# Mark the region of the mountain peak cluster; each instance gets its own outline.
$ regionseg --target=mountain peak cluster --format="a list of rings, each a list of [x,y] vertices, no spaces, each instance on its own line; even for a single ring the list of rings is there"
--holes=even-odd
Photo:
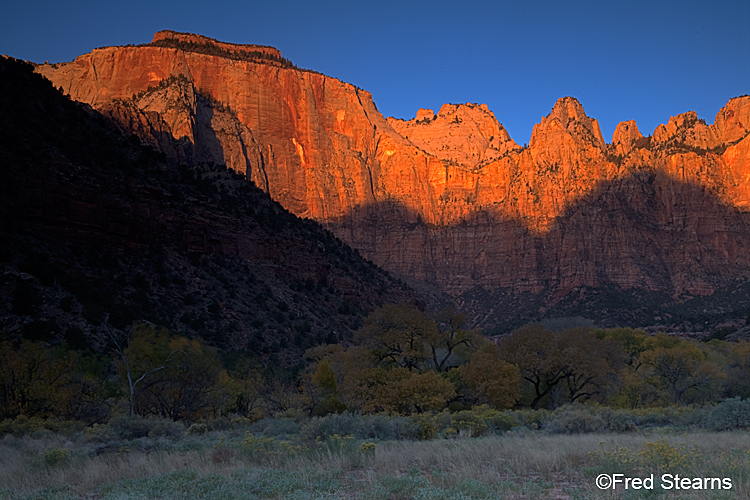
[[[128,136],[133,135],[171,158],[187,164],[214,162],[241,173],[293,214],[316,220],[377,265],[413,284],[443,295],[467,311],[475,326],[500,324],[520,302],[529,303],[528,318],[554,314],[611,315],[645,323],[659,322],[670,304],[732,291],[750,275],[750,96],[732,98],[718,113],[713,124],[707,124],[692,111],[671,118],[646,137],[633,120],[620,123],[607,144],[597,123],[574,97],[562,97],[534,128],[527,148],[517,144],[485,104],[445,104],[437,111],[421,108],[410,121],[383,117],[369,93],[337,79],[296,67],[272,47],[223,43],[198,35],[161,31],[146,45],[99,48],[68,63],[35,65],[35,70],[72,99],[85,103],[115,123]],[[638,293],[645,299],[632,303],[620,298]],[[738,299],[735,314],[750,304]]]

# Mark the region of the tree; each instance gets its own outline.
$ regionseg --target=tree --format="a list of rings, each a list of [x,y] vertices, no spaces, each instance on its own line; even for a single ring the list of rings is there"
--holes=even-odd
[[[586,327],[573,328],[558,332],[552,332],[537,324],[531,324],[518,329],[502,340],[500,345],[502,358],[508,362],[517,364],[524,380],[528,382],[533,390],[531,406],[536,409],[544,397],[551,394],[554,389],[555,394],[566,393],[563,397],[571,403],[590,399],[596,396],[603,398],[605,392],[611,387],[615,386],[621,369],[627,357],[622,347],[621,342],[599,336],[591,329]]]
[[[565,364],[565,384],[567,388],[569,403],[581,402],[603,394],[611,387],[616,386],[620,371],[626,361],[626,355],[621,343],[607,338],[601,338],[588,328],[572,328],[556,334],[558,348]]]
[[[439,333],[437,325],[434,321],[430,321],[422,312],[411,306],[402,306],[386,305],[370,313],[365,319],[364,324],[355,334],[355,342],[368,348],[377,361],[386,365],[404,367],[411,371],[420,369],[430,357],[430,352],[428,348],[428,341],[436,339]]]
[[[509,408],[515,405],[521,395],[522,378],[518,366],[508,363],[502,359],[500,349],[494,344],[489,343],[472,354],[469,362],[459,367],[458,371],[469,392],[469,399],[481,404],[489,404],[495,408],[500,409]]]
[[[647,348],[647,335],[645,331],[641,330],[634,330],[631,328],[614,328],[596,332],[602,338],[607,338],[621,343],[623,349],[627,356],[625,363],[634,370],[638,370],[642,364],[640,356]]]
[[[530,324],[519,328],[503,339],[500,344],[500,350],[502,359],[509,363],[514,363],[519,367],[522,378],[530,384],[534,393],[530,404],[532,408],[536,409],[543,398],[556,386],[564,380],[568,374],[566,370],[567,366],[555,338],[554,333],[547,330],[539,324]]]
[[[727,363],[727,397],[741,397],[746,399],[750,398],[750,358],[750,341],[742,340],[737,342],[728,344]]]
[[[708,360],[705,355],[694,343],[677,339],[678,344],[668,347],[659,346],[644,352],[642,356],[645,364],[650,370],[649,382],[666,393],[672,401],[683,405],[710,400],[712,396],[719,388],[719,383],[724,376],[715,364]]]
[[[206,346],[199,340],[193,340],[178,336],[172,336],[167,343],[171,358],[157,377],[152,377],[144,381],[139,404],[142,414],[151,413],[176,420],[182,420],[190,422],[211,416],[229,393],[230,388],[229,377],[223,369],[215,352]]]
[[[90,356],[68,349],[64,346],[51,347],[42,342],[23,341],[17,348],[9,342],[0,342],[0,418],[14,418],[20,415],[45,418],[52,417],[77,419],[93,423],[106,417],[108,410],[106,403],[108,397],[105,389],[104,376],[106,369]]]
[[[411,371],[404,367],[395,367],[388,371],[386,376],[377,387],[375,398],[371,403],[375,411],[381,411],[406,415],[428,411],[435,411],[444,408],[448,400],[455,396],[455,389],[452,383],[442,377],[436,371],[429,371],[422,373]]]
[[[231,378],[229,390],[230,392],[229,403],[224,409],[224,413],[236,414],[255,420],[257,420],[265,416],[266,410],[263,404],[263,395],[267,386],[265,378],[258,367],[253,366],[252,361],[247,358],[244,358],[234,366],[230,373]]]
[[[431,351],[434,368],[439,372],[448,369],[448,363],[457,351],[462,348],[469,348],[477,344],[479,335],[476,331],[463,329],[466,323],[466,319],[465,315],[457,313],[451,308],[447,308],[436,314],[436,319],[439,329],[426,339]]]
[[[331,413],[339,413],[343,411],[347,408],[340,398],[340,392],[336,374],[333,369],[331,361],[327,359],[321,359],[315,366],[314,372],[310,376],[309,381],[306,385],[306,394],[310,401],[310,411],[313,416],[321,416]]]
[[[145,378],[154,373],[165,369],[174,355],[179,351],[180,347],[169,351],[168,336],[167,331],[147,322],[136,323],[129,328],[127,332],[123,332],[112,327],[105,319],[105,329],[114,349],[123,364],[129,392],[129,411],[131,416],[136,415],[136,390],[138,386]]]

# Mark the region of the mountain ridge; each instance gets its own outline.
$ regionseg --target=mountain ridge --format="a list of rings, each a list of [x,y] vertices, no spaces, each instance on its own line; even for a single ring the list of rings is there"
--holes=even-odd
[[[492,112],[480,106],[444,105],[438,113],[421,109],[413,121],[382,117],[368,92],[331,77],[271,62],[240,60],[175,48],[148,46],[99,50],[65,64],[37,66],[37,70],[72,97],[106,111],[127,129],[169,154],[180,155],[159,144],[180,141],[193,157],[225,164],[247,176],[293,213],[318,220],[377,264],[393,272],[431,283],[457,298],[477,286],[540,293],[551,286],[561,293],[578,286],[611,286],[625,290],[647,283],[645,290],[671,295],[709,293],[728,284],[731,276],[748,276],[750,265],[742,244],[750,226],[747,216],[750,199],[750,96],[733,98],[717,114],[714,124],[708,125],[691,112],[674,117],[644,138],[633,121],[619,123],[609,144],[604,141],[598,124],[573,97],[561,98],[533,129],[529,147],[517,147]],[[539,250],[538,235],[548,234],[568,206],[580,207],[579,219],[587,207],[575,203],[596,190],[598,183],[608,183],[626,203],[605,203],[590,222],[554,242],[554,250]],[[627,222],[652,229],[634,240],[615,228],[606,231],[613,220],[623,221],[631,197],[646,205],[662,206],[661,212],[634,210],[658,219]],[[654,178],[650,197],[638,198],[627,180],[639,173]],[[193,89],[170,84],[157,91],[148,89],[180,74]],[[592,234],[609,234],[608,250],[586,243]],[[716,202],[692,202],[693,185],[708,192]],[[671,257],[668,242],[678,245],[682,258]],[[651,268],[633,264],[624,271],[619,267],[642,261],[652,262]],[[692,254],[709,262],[696,267]],[[728,213],[718,206],[734,207]]]
[[[65,98],[29,66],[13,59],[0,58],[0,102],[4,111],[0,119],[0,269],[0,293],[8,299],[0,307],[0,329],[5,340],[22,338],[74,342],[79,346],[101,346],[104,325],[126,330],[134,321],[147,320],[191,337],[199,336],[224,351],[245,351],[259,362],[289,366],[299,362],[306,347],[348,339],[368,312],[388,301],[424,305],[414,292],[368,261],[314,221],[298,219],[242,177],[219,165],[178,165],[153,148],[142,146],[136,137],[122,137],[104,114]]]

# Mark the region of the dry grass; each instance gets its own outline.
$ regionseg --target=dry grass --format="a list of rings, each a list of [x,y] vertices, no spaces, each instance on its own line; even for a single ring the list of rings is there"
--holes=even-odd
[[[745,466],[750,465],[750,433],[692,433],[679,435],[666,433],[586,435],[551,435],[541,432],[509,432],[504,435],[472,439],[450,439],[427,441],[397,441],[378,443],[374,449],[366,452],[319,447],[291,453],[283,457],[277,454],[249,456],[242,453],[242,439],[230,440],[214,434],[197,438],[187,447],[183,442],[162,443],[149,451],[135,449],[147,441],[125,443],[123,448],[98,455],[93,454],[95,446],[85,441],[72,442],[58,436],[47,436],[40,439],[5,437],[0,442],[0,497],[14,498],[31,493],[39,489],[66,486],[74,497],[99,497],[105,484],[164,475],[183,470],[190,470],[201,476],[218,474],[231,484],[242,471],[268,467],[292,475],[313,472],[338,482],[335,498],[377,498],[378,491],[390,498],[410,498],[414,496],[393,496],[388,488],[407,491],[416,488],[433,488],[437,494],[474,485],[481,490],[482,485],[504,485],[501,498],[544,498],[555,499],[578,498],[622,498],[595,490],[593,474],[603,466],[602,453],[623,448],[636,454],[650,443],[660,441],[675,449],[686,447],[706,458],[705,463],[710,464],[732,450],[747,452]],[[750,470],[744,470],[744,482],[736,485],[728,498],[750,498]],[[462,493],[454,498],[498,498]],[[685,498],[715,498],[704,494]],[[706,474],[708,470],[695,470],[695,474]],[[670,493],[669,498],[684,498]]]
[[[675,448],[694,447],[707,457],[718,457],[730,450],[750,450],[750,433],[694,433],[679,435],[663,434],[550,435],[543,433],[511,433],[501,436],[494,436],[476,439],[442,440],[416,442],[402,441],[379,444],[373,457],[362,467],[370,477],[394,476],[406,475],[416,470],[424,474],[438,473],[443,477],[452,478],[453,483],[471,478],[484,483],[525,480],[537,478],[555,483],[564,482],[576,484],[582,487],[593,486],[593,478],[584,477],[584,470],[600,465],[598,457],[601,451],[623,448],[635,451],[642,450],[647,443],[663,440]],[[351,460],[344,456],[323,456],[320,460],[301,459],[294,465],[305,467],[321,467],[328,470],[351,470]],[[750,498],[750,484],[745,483],[743,492]]]

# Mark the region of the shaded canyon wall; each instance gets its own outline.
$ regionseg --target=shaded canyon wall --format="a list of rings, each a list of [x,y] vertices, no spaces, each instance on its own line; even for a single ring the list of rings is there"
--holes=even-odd
[[[536,292],[553,288],[563,293],[579,286],[635,287],[675,294],[705,294],[750,270],[750,96],[731,99],[709,126],[690,111],[672,118],[645,138],[633,120],[619,124],[609,145],[605,141],[597,124],[574,98],[561,98],[534,129],[528,148],[518,147],[486,105],[446,104],[437,112],[421,109],[411,121],[382,117],[368,92],[328,76],[297,68],[270,47],[225,44],[197,35],[160,32],[145,46],[100,48],[67,63],[37,66],[37,70],[74,99],[85,102],[113,118],[123,130],[183,161],[224,163],[243,173],[293,213],[320,221],[367,257],[386,269],[436,285],[455,296],[478,286]]]

